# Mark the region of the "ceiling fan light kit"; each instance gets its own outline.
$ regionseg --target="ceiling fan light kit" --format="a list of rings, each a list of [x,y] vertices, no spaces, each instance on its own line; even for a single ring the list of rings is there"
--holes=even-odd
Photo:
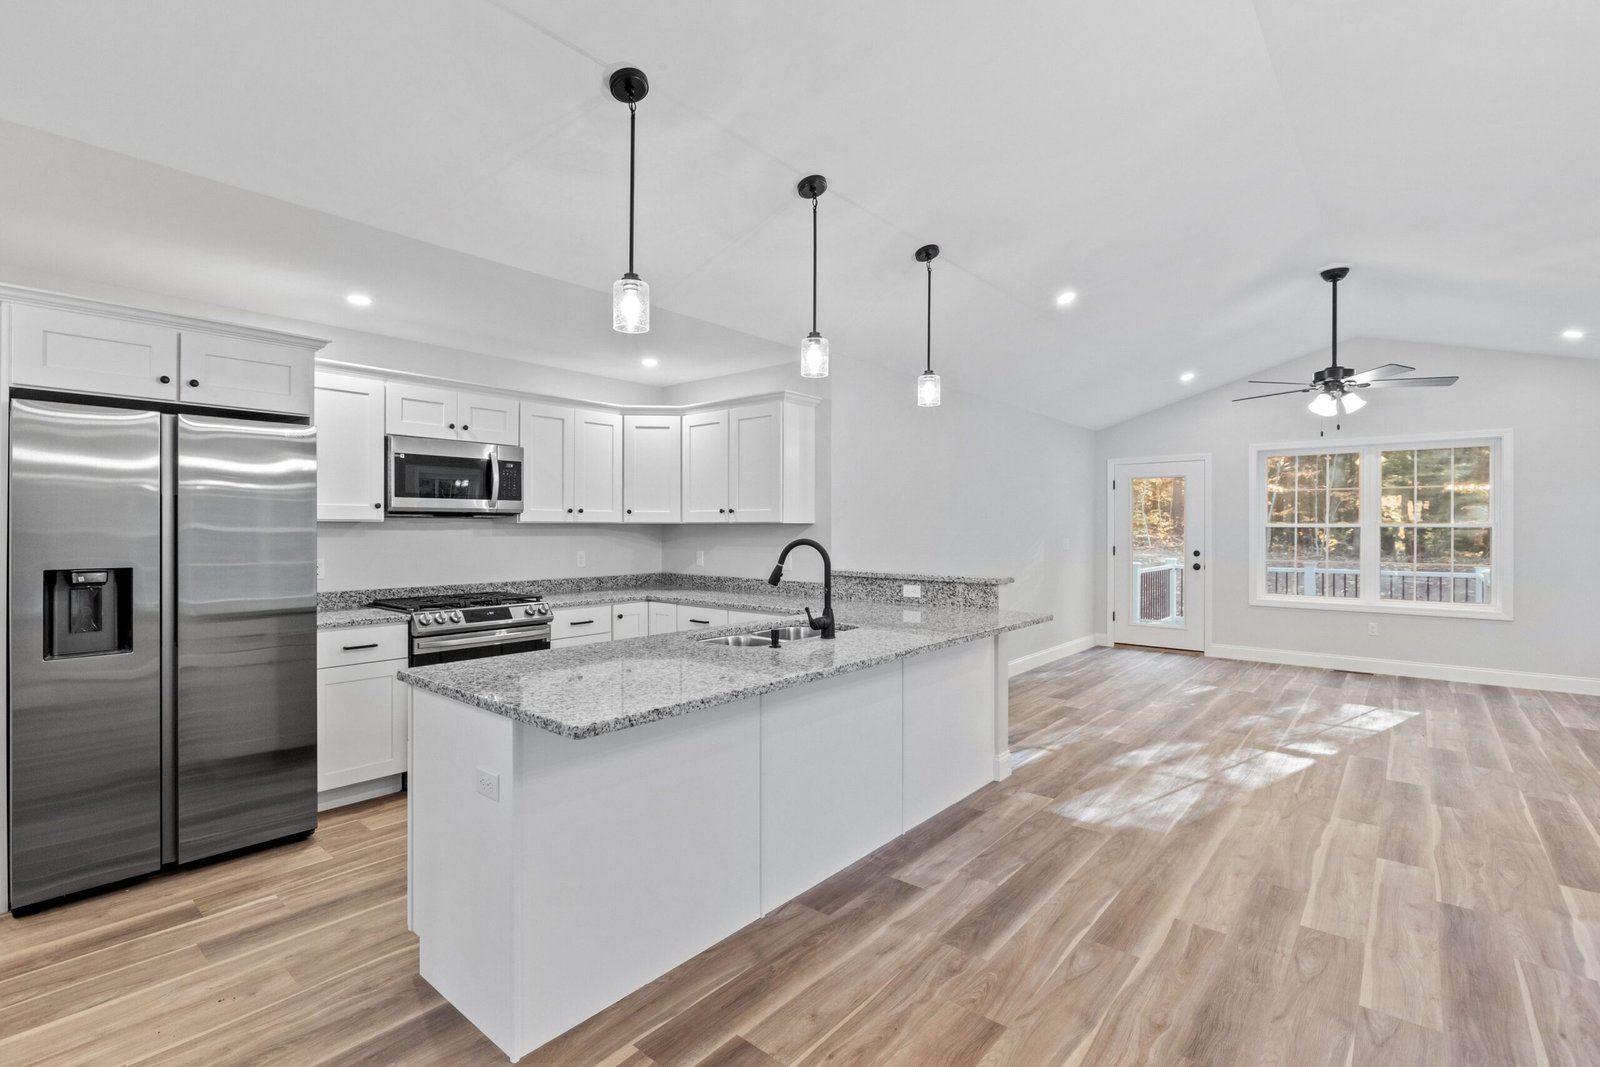
[[[1234,402],[1277,396],[1314,393],[1307,409],[1320,417],[1332,417],[1341,413],[1352,414],[1367,405],[1366,399],[1358,394],[1361,389],[1397,387],[1441,387],[1453,385],[1459,380],[1457,376],[1406,378],[1396,376],[1415,371],[1414,367],[1398,364],[1389,364],[1363,372],[1340,366],[1337,353],[1338,335],[1338,283],[1348,275],[1350,268],[1346,265],[1334,265],[1323,269],[1319,276],[1332,286],[1332,311],[1329,367],[1313,373],[1311,385],[1270,393],[1238,398]],[[1250,384],[1293,385],[1298,383],[1280,381],[1250,380]]]
[[[797,186],[797,192],[802,198],[810,200],[812,205],[813,238],[812,273],[812,329],[801,342],[801,376],[807,378],[823,378],[829,375],[829,342],[817,330],[817,254],[818,242],[817,219],[817,202],[827,188],[827,180],[823,175],[813,174],[801,179]]]
[[[609,80],[609,87],[612,97],[629,106],[629,191],[628,214],[628,269],[613,285],[613,328],[616,332],[634,334],[649,332],[649,286],[634,271],[634,229],[636,130],[636,110],[638,102],[648,96],[649,84],[646,75],[637,68],[623,67],[612,73]]]
[[[925,264],[927,269],[927,339],[925,371],[917,378],[916,401],[918,407],[938,407],[941,402],[941,378],[931,370],[931,294],[932,262],[940,253],[939,245],[929,244],[921,247],[914,253],[916,261]]]

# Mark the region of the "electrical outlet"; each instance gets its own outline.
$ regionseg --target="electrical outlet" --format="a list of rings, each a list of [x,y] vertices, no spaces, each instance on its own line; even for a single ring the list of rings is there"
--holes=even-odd
[[[476,771],[476,792],[488,799],[498,802],[500,797],[499,788],[499,775],[478,767]]]
[[[922,594],[921,586],[918,584],[902,584],[902,596],[905,598],[921,598]]]
[[[1368,623],[1367,630],[1367,634],[1370,636],[1378,636],[1378,624],[1374,621]]]
[[[582,551],[576,551],[576,566],[580,568],[586,567],[586,552]]]
[[[325,578],[325,560],[319,556],[316,560],[316,577],[319,581]]]
[[[696,551],[696,560],[695,562],[696,566],[705,566],[705,554],[703,550]]]
[[[1072,543],[1070,538],[1062,538],[1062,551],[1070,551],[1072,547]]]

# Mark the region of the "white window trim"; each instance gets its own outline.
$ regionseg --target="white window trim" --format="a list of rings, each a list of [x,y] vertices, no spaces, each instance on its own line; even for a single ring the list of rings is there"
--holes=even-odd
[[[1505,621],[1513,620],[1513,537],[1512,430],[1502,429],[1465,433],[1336,438],[1278,444],[1249,445],[1250,495],[1248,542],[1250,546],[1250,606]],[[1342,452],[1371,448],[1394,449],[1467,446],[1486,443],[1491,444],[1492,601],[1484,605],[1432,604],[1421,602],[1293,596],[1266,593],[1266,495],[1265,486],[1266,458],[1270,455]],[[1381,471],[1370,474],[1363,462],[1361,501],[1362,587],[1376,590],[1381,520]]]

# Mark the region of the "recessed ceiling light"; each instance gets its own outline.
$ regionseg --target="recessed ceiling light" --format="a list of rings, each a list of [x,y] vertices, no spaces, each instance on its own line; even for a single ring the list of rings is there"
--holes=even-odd
[[[372,297],[368,294],[357,292],[350,292],[346,298],[348,303],[357,307],[367,307],[372,305],[373,301]]]
[[[1195,372],[1189,371],[1181,374],[1179,378],[1180,382],[1187,383],[1193,381],[1196,377]]]
[[[640,360],[642,365],[647,368],[653,368],[657,366],[659,361],[656,357],[644,357]]]
[[[1583,339],[1585,335],[1583,330],[1575,328],[1570,328],[1563,331],[1562,336],[1565,339],[1574,341]]]
[[[1060,293],[1055,299],[1056,306],[1065,307],[1074,304],[1078,296],[1077,292],[1073,290],[1067,290]]]

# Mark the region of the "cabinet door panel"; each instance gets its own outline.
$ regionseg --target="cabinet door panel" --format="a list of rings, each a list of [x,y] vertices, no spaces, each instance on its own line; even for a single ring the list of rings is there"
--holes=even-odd
[[[459,419],[458,430],[461,439],[497,444],[519,445],[518,404],[516,400],[491,394],[461,392],[457,394],[456,413]]]
[[[556,650],[590,644],[610,642],[613,638],[609,632],[603,632],[563,638],[553,639],[551,643],[552,650]]]
[[[681,416],[629,415],[624,417],[623,455],[624,521],[635,522],[675,523],[681,520],[681,432],[682,420]]]
[[[435,438],[457,439],[457,395],[455,391],[408,383],[390,382],[386,390],[386,433]]]
[[[179,338],[180,398],[185,403],[299,415],[312,414],[313,368],[312,353],[306,349],[220,334],[183,330]]]
[[[384,520],[384,383],[373,379],[321,373],[316,376],[314,421],[317,428],[317,521],[379,522]]]
[[[571,522],[575,519],[574,488],[574,409],[527,402],[521,405],[521,440],[524,451],[523,484],[524,510],[517,518],[522,522]]]
[[[649,610],[649,632],[652,636],[657,634],[674,633],[678,631],[677,618],[677,605],[666,603],[651,602]]]
[[[622,518],[621,488],[622,484],[622,419],[619,414],[595,410],[577,409],[575,415],[575,473],[574,482],[575,522],[620,522]]]
[[[403,660],[318,669],[318,790],[323,791],[404,772],[406,767],[406,723],[403,685],[393,678],[396,671],[406,665]]]
[[[14,303],[11,307],[11,376],[13,384],[98,394],[174,401],[178,395],[178,330],[144,323]]]
[[[612,635],[615,640],[644,636],[648,633],[648,618],[649,604],[644,602],[614,604],[612,608]]]
[[[735,522],[781,522],[782,483],[782,404],[774,401],[729,409],[730,451],[729,489],[731,514]]]
[[[682,520],[689,523],[729,522],[729,453],[728,410],[720,409],[693,413],[683,417],[682,458]]]

